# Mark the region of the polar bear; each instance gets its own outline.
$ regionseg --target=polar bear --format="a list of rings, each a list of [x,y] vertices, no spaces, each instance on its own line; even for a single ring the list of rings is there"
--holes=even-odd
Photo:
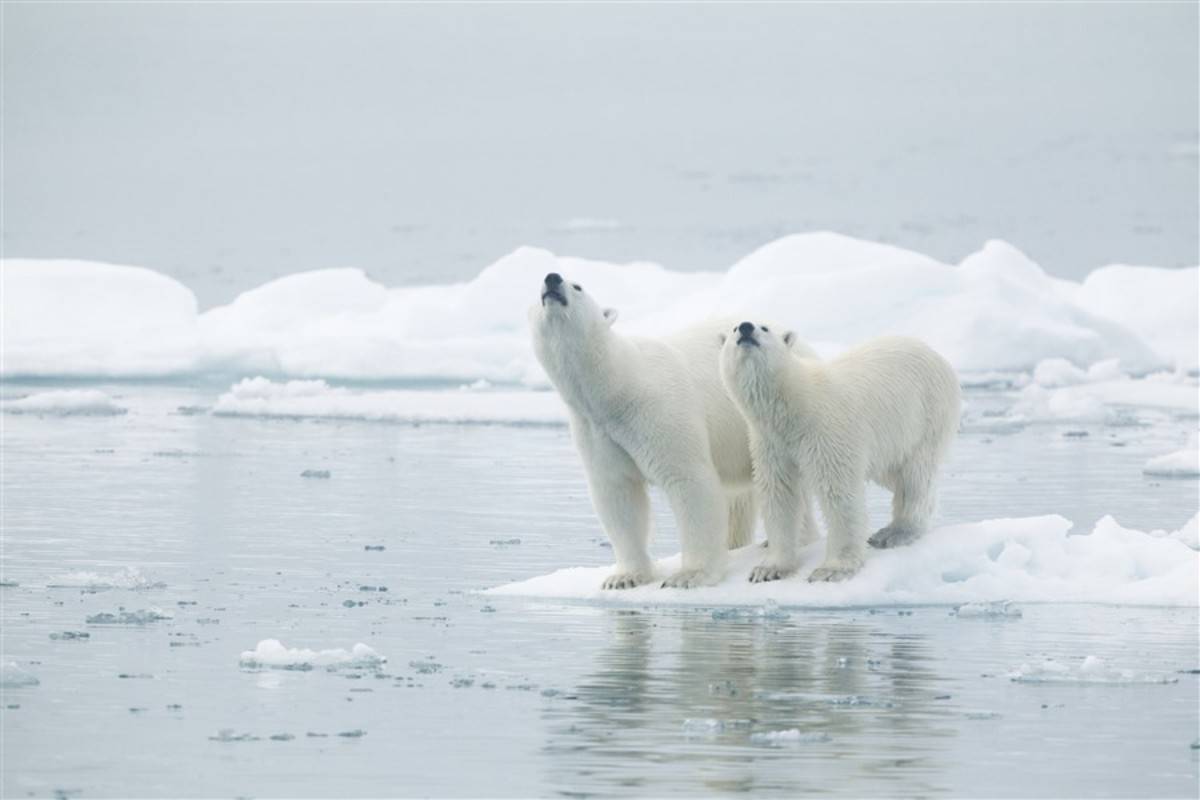
[[[961,399],[957,375],[946,360],[918,340],[899,337],[879,337],[826,362],[796,356],[793,332],[779,333],[746,320],[727,332],[720,356],[722,381],[749,422],[755,474],[768,542],[766,559],[749,575],[752,582],[775,580],[797,570],[799,549],[817,538],[808,497],[817,493],[829,528],[825,562],[810,574],[810,581],[837,581],[853,576],[862,564],[868,541],[865,484],[869,478],[893,492],[892,521],[869,538],[871,546],[885,549],[910,543],[926,531],[934,511],[936,473],[958,428]]]
[[[663,582],[663,587],[689,587],[713,583],[721,579],[726,550],[752,543],[756,516],[747,423],[722,387],[717,363],[725,321],[702,325],[663,339],[625,337],[611,329],[618,312],[603,308],[579,285],[550,272],[540,284],[539,303],[529,311],[535,354],[569,409],[571,433],[584,463],[594,507],[616,554],[616,570],[602,583],[605,589],[631,588],[653,579],[653,564],[649,556],[650,512],[647,483],[662,488],[668,499],[680,531],[682,568]]]

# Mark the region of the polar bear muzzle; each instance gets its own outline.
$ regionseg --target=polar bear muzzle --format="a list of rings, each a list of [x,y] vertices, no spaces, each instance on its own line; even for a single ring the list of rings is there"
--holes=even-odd
[[[759,346],[759,341],[754,337],[755,325],[747,320],[737,326],[736,331],[739,335],[737,341],[737,345],[755,346]]]
[[[557,273],[551,272],[545,278],[543,284],[543,289],[541,295],[541,302],[544,307],[548,299],[555,300],[563,306],[567,306],[568,302],[562,288],[563,284],[563,278]]]

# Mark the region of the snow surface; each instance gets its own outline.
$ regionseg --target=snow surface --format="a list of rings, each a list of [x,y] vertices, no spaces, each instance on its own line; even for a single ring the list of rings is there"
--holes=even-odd
[[[1072,523],[1058,515],[986,521],[937,528],[909,547],[869,552],[865,566],[853,579],[840,583],[809,583],[805,578],[823,559],[824,540],[803,551],[804,567],[793,577],[777,582],[752,584],[746,580],[751,568],[764,558],[762,547],[752,546],[732,552],[728,571],[719,585],[689,590],[663,589],[656,582],[625,591],[602,591],[599,586],[612,567],[574,567],[487,590],[484,594],[618,603],[701,606],[759,606],[772,601],[785,606],[818,607],[981,603],[994,601],[1123,603],[1159,606],[1194,606],[1200,603],[1200,554],[1180,540],[1198,525],[1199,513],[1180,531],[1170,534],[1125,529],[1107,515],[1088,533],[1071,531]],[[657,561],[657,572],[663,576],[678,568],[679,555]]]
[[[1195,478],[1200,477],[1200,451],[1193,447],[1148,459],[1143,469],[1144,475],[1159,477],[1184,478]]]
[[[276,639],[260,640],[254,650],[241,652],[240,662],[243,667],[254,668],[262,667],[295,670],[304,670],[320,667],[334,669],[343,667],[352,668],[366,668],[379,666],[388,660],[366,644],[358,643],[349,651],[342,648],[326,649],[317,651],[301,648],[288,648]]]
[[[1167,411],[1187,416],[1196,416],[1200,411],[1200,392],[1196,380],[1181,372],[1158,372],[1136,379],[1121,374],[1118,362],[1113,360],[1099,362],[1087,370],[1082,370],[1061,359],[1050,359],[1039,362],[1033,370],[1032,381],[1023,387],[1007,417],[1009,421],[1032,422],[1114,422],[1122,420],[1122,408],[1143,408]]]
[[[1053,278],[1013,246],[993,240],[956,267],[901,248],[822,232],[787,236],[754,251],[724,272],[676,273],[650,263],[615,264],[561,256],[524,246],[486,267],[474,280],[460,284],[387,288],[353,267],[292,274],[243,293],[229,304],[198,314],[192,292],[172,279],[146,269],[75,261],[4,260],[4,375],[162,375],[205,371],[228,375],[362,379],[444,379],[546,384],[530,348],[526,318],[540,278],[552,270],[570,276],[606,305],[620,309],[622,330],[651,334],[667,332],[714,315],[743,315],[776,320],[828,353],[883,333],[922,337],[962,371],[1028,370],[1044,359],[1061,357],[1080,369],[1115,357],[1128,372],[1197,367],[1197,275],[1200,268],[1176,270],[1126,266],[1102,267],[1080,283]]]
[[[128,410],[120,405],[109,395],[99,390],[89,389],[73,389],[69,390],[54,390],[36,393],[16,399],[5,400],[0,406],[7,413],[34,414],[54,416],[90,415],[95,416],[111,416],[125,414]]]
[[[401,390],[377,391],[356,391],[340,387],[331,387],[323,380],[302,380],[277,382],[258,377],[241,381],[219,397],[212,412],[217,415],[298,418],[318,417],[416,423],[457,423],[531,425],[563,425],[567,419],[565,407],[556,393],[535,391],[482,391],[472,390],[448,392]]]

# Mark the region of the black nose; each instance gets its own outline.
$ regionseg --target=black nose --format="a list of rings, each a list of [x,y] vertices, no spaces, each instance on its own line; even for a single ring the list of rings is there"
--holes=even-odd
[[[547,287],[552,289],[556,288],[563,283],[562,277],[557,273],[553,273],[546,274],[545,283]]]
[[[747,321],[741,323],[738,327],[739,333],[743,336],[750,336],[754,331],[755,327],[753,323]]]

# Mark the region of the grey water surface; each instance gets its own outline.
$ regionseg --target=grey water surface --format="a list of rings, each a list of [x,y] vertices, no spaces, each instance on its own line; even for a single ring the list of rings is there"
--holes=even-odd
[[[1021,619],[958,619],[944,607],[785,610],[774,618],[715,619],[711,609],[596,606],[480,596],[476,591],[566,566],[607,564],[611,557],[590,509],[583,475],[565,429],[226,418],[206,414],[217,388],[116,383],[103,387],[131,410],[113,418],[3,415],[3,655],[37,677],[38,685],[1,689],[4,797],[513,796],[865,795],[1194,797],[1198,780],[1198,611],[1085,605],[1025,605]],[[1147,427],[1089,426],[1084,437],[1054,426],[961,435],[944,482],[943,522],[1062,512],[1084,529],[1108,512],[1130,527],[1176,529],[1196,511],[1197,483],[1143,478],[1144,459],[1184,442],[1196,421],[1163,415]],[[313,650],[367,644],[389,659],[378,669],[280,670],[242,667],[239,654],[270,638]],[[1124,685],[1036,685],[1011,682],[1008,672],[1046,657],[1073,664],[1090,655],[1171,683]],[[79,587],[78,572],[110,577],[128,566],[139,569],[141,588]],[[657,553],[675,552],[674,527],[659,504]],[[138,624],[97,623],[124,610],[168,617]],[[793,729],[803,738],[773,746],[762,735]],[[1005,402],[999,394],[972,393],[975,408]],[[873,495],[873,515],[883,515],[886,497]],[[38,387],[7,385],[17,395]]]

